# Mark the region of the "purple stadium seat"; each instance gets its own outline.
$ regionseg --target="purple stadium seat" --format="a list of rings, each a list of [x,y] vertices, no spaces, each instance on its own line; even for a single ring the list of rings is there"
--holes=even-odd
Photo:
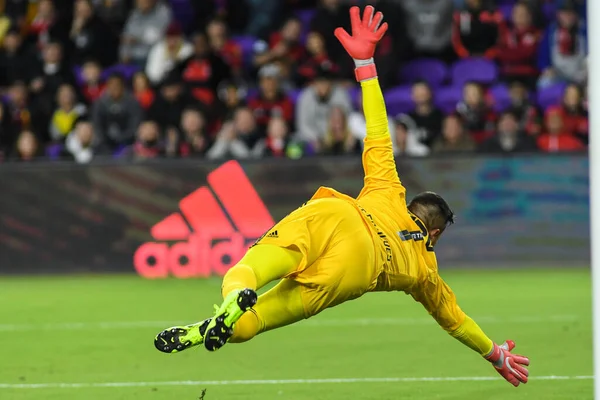
[[[457,62],[453,65],[451,73],[453,86],[462,87],[466,82],[473,81],[485,84],[492,84],[497,79],[498,73],[497,67],[493,62],[483,58],[467,58],[469,59],[464,59]]]
[[[362,89],[357,85],[353,85],[349,90],[349,94],[351,99],[351,103],[354,109],[361,110],[362,110]]]
[[[191,5],[190,0],[169,0],[173,13],[173,19],[177,20],[182,26],[182,27],[186,32],[192,28],[194,16],[194,11]]]
[[[438,88],[434,93],[434,103],[445,113],[450,113],[456,110],[457,104],[461,101],[462,97],[462,87],[455,87],[446,87]]]
[[[411,94],[411,86],[399,86],[386,91],[384,97],[386,102],[386,106],[388,115],[395,115],[401,113],[405,113],[411,111],[414,107]]]
[[[241,35],[243,36],[236,36],[232,37],[232,40],[239,44],[242,50],[243,58],[244,62],[247,66],[251,65],[254,52],[254,45],[258,39],[253,36],[247,36]]]
[[[78,85],[82,85],[83,83],[83,79],[82,72],[83,68],[80,66],[74,66],[72,69],[72,71],[75,77],[75,79]]]
[[[305,10],[301,10],[296,12],[296,16],[300,19],[302,26],[301,42],[305,44],[310,27],[311,22],[317,10],[311,9],[307,9]]]
[[[287,94],[294,105],[296,104],[299,97],[302,92],[302,89],[295,89],[288,91]]]
[[[131,80],[134,74],[138,72],[141,69],[137,66],[132,64],[118,64],[108,68],[103,72],[102,76],[105,80],[111,73],[119,73],[124,76],[125,80]]]
[[[510,97],[509,89],[506,85],[502,84],[498,84],[490,88],[489,93],[493,99],[494,103],[493,107],[496,112],[501,112],[507,109],[510,105],[511,100]]]
[[[420,59],[410,62],[401,69],[400,77],[403,82],[412,83],[419,80],[426,80],[433,88],[441,86],[448,74],[447,66],[441,61],[433,59]]]
[[[548,2],[550,3],[545,3],[542,7],[543,13],[546,20],[547,21],[552,21],[555,19],[556,15],[556,6],[555,2]]]
[[[46,156],[50,158],[52,160],[56,160],[60,158],[60,156],[64,149],[64,146],[61,144],[52,144],[48,146],[47,146],[45,150]]]
[[[567,85],[562,83],[544,88],[538,89],[537,96],[537,102],[540,107],[545,111],[549,106],[557,105],[561,103],[564,92]]]
[[[512,4],[503,4],[498,6],[498,11],[500,11],[506,21],[511,21],[512,19],[512,12],[514,5]]]

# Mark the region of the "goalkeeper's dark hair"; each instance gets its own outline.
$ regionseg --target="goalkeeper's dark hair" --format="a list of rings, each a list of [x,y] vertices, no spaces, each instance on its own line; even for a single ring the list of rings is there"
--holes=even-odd
[[[425,223],[428,230],[435,229],[439,229],[443,230],[448,226],[454,223],[454,213],[446,201],[439,195],[433,192],[428,191],[419,194],[412,199],[408,205],[408,209]]]

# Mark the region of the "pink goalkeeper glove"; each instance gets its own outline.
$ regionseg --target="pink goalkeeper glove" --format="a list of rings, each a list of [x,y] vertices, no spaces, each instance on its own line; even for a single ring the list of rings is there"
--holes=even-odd
[[[495,343],[493,349],[489,355],[485,356],[486,359],[491,362],[494,367],[502,377],[516,387],[521,383],[527,383],[529,374],[528,369],[524,366],[528,366],[530,362],[527,357],[512,354],[510,351],[515,347],[515,342],[508,340],[500,346]]]
[[[359,7],[355,6],[350,9],[350,13],[352,36],[347,33],[343,28],[338,28],[333,32],[347,52],[354,60],[356,68],[355,71],[357,81],[361,81],[374,78],[377,74],[373,58],[377,44],[385,34],[388,28],[387,22],[380,25],[383,19],[383,15],[380,11],[374,14],[375,10],[372,6],[366,6],[361,20]]]

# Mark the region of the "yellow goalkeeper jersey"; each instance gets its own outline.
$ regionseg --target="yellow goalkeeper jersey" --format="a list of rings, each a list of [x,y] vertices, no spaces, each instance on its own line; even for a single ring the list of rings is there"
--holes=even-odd
[[[359,210],[370,229],[377,252],[380,273],[374,291],[404,291],[422,304],[443,328],[450,332],[455,331],[465,321],[465,314],[456,303],[456,299],[452,291],[439,275],[436,257],[423,222],[407,210],[406,192],[398,176],[395,163],[385,107],[378,81],[374,79],[362,83],[364,109],[367,125],[367,132],[362,159],[365,174],[364,187],[356,199],[329,188],[322,187],[314,194],[313,199],[332,196],[344,199],[352,203]]]

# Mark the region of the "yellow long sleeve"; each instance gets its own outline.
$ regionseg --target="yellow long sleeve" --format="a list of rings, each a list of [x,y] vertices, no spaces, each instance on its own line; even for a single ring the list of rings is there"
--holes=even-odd
[[[377,78],[372,79],[361,82],[363,97],[363,107],[366,123],[367,139],[374,139],[386,137],[389,137],[390,133],[388,129],[388,123],[386,110],[383,95]]]
[[[362,159],[365,176],[365,184],[359,198],[373,191],[377,191],[381,189],[395,189],[398,191],[404,191],[397,173],[393,152],[392,143],[388,126],[388,122],[384,99],[378,80],[376,78],[361,82],[363,98],[363,106],[366,123],[366,134]]]
[[[493,345],[492,340],[488,338],[479,326],[470,317],[466,316],[464,322],[455,330],[448,333],[468,347],[476,351],[482,355],[487,355],[492,351]]]

